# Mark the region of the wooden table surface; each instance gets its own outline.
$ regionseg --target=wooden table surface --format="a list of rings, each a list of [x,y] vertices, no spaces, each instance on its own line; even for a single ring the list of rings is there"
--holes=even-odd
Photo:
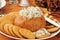
[[[11,4],[13,5],[8,4],[8,1],[6,5],[3,9],[2,7],[2,11],[5,13],[14,12],[19,12],[17,11],[21,10],[22,7],[18,5],[20,4]],[[46,40],[60,40],[60,32],[59,34],[52,38]],[[12,39],[11,39],[0,34],[0,40],[14,40]],[[30,4],[32,2],[33,3],[35,3],[30,0]]]

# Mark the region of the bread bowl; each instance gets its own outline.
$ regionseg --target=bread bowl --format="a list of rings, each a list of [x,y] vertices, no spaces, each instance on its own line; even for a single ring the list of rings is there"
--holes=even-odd
[[[41,12],[39,7],[29,7],[27,8],[25,10],[25,8],[21,10],[20,11],[18,16],[17,14],[17,18],[16,16],[14,24],[23,28],[24,28],[28,29],[32,31],[36,31],[40,29],[41,28],[42,28],[46,26],[46,22],[42,14],[42,12]]]

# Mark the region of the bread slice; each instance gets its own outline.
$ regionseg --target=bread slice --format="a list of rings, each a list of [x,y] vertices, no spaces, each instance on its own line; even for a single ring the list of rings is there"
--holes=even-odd
[[[9,35],[11,35],[11,33],[9,31],[9,27],[10,25],[9,24],[5,24],[4,27],[4,32]]]
[[[4,22],[0,23],[0,31],[4,32],[4,23],[2,23]]]
[[[56,26],[52,25],[49,25],[44,28],[48,29],[53,28]]]
[[[36,38],[45,38],[51,35],[50,34],[45,28],[43,28],[35,32],[36,34]]]
[[[16,12],[11,12],[11,13],[4,15],[6,16],[0,17],[0,30],[3,31],[3,28],[1,27],[5,26],[3,25],[9,23],[13,23],[15,18],[18,13]]]
[[[24,37],[26,38],[33,39],[35,38],[35,34],[29,30],[27,29],[22,28],[22,29],[19,30],[20,34]]]
[[[4,15],[6,16],[0,17],[0,22],[7,21],[8,20],[13,23],[13,22],[15,18],[18,13],[16,12],[9,12],[11,13]]]
[[[48,32],[55,32],[60,29],[57,27],[53,27],[55,28],[47,29]]]
[[[15,25],[11,24],[7,24],[9,25],[8,30],[9,28],[9,34],[10,32],[12,36],[16,37],[16,36],[13,31],[13,26]]]
[[[23,38],[19,32],[20,29],[22,29],[17,26],[13,26],[13,31],[16,36],[20,38]]]
[[[4,30],[4,25],[12,22],[9,21],[7,20],[4,21],[3,20],[0,24],[0,30],[4,32],[4,31],[3,28]]]

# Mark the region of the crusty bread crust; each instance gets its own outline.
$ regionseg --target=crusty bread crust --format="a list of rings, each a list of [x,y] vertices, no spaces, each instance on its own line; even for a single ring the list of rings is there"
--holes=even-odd
[[[36,31],[40,29],[41,28],[45,27],[46,25],[46,24],[45,20],[43,16],[39,17],[37,17],[30,19],[27,18],[22,16],[22,18],[19,14],[16,18],[14,23],[16,24],[14,25],[17,25],[23,28],[24,28],[28,29],[32,31]]]

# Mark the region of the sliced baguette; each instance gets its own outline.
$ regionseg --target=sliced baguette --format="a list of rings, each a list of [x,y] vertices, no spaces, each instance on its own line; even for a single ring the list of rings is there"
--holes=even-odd
[[[12,23],[10,21],[6,20],[7,21],[2,21],[0,24],[0,30],[4,32],[4,25],[7,24]]]
[[[35,38],[35,34],[29,30],[27,29],[22,28],[22,29],[19,30],[20,34],[26,38],[30,39],[34,39]]]
[[[19,32],[20,29],[22,29],[16,26],[13,26],[13,31],[16,36],[20,38],[23,38]]]
[[[60,29],[57,27],[53,27],[55,28],[47,29],[48,32],[55,32]]]
[[[10,32],[12,36],[16,37],[16,36],[13,31],[13,26],[15,25],[11,24],[7,24],[9,25],[8,30],[9,28],[9,34]]]
[[[47,29],[54,28],[56,26],[50,25],[45,27]]]
[[[5,24],[4,27],[4,32],[9,35],[11,36],[11,33],[9,31],[9,26],[11,25]]]

